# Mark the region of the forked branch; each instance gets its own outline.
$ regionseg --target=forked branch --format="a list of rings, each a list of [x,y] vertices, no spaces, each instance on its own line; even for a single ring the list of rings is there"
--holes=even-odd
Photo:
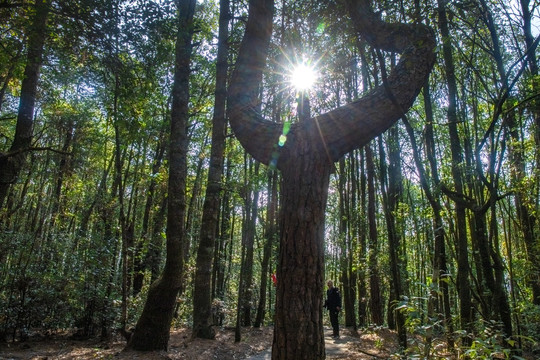
[[[358,100],[307,121],[293,124],[290,130],[287,142],[279,151],[278,169],[293,160],[298,151],[298,138],[317,143],[310,148],[326,152],[329,160],[335,162],[346,153],[364,145],[387,129],[403,116],[413,103],[419,93],[435,62],[435,35],[429,27],[418,24],[390,24],[383,21],[372,12],[369,0],[346,0],[353,25],[359,36],[374,47],[387,51],[400,53],[400,60],[390,73],[384,84],[374,89]],[[265,120],[257,110],[259,91],[262,79],[262,71],[265,67],[267,50],[272,30],[273,0],[253,0],[250,4],[250,15],[229,91],[229,119],[236,136],[250,154],[263,163],[268,164],[277,150],[276,144],[281,133],[281,125]]]

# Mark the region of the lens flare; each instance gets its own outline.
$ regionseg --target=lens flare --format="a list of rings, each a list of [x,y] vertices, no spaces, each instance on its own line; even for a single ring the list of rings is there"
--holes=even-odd
[[[303,63],[294,67],[291,73],[291,77],[290,81],[292,86],[298,90],[302,91],[310,89],[315,83],[317,79],[317,74],[314,68]]]

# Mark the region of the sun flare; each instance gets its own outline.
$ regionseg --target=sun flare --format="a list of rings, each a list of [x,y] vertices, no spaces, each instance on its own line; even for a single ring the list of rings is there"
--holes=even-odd
[[[303,63],[294,67],[291,73],[291,79],[290,81],[292,86],[296,89],[301,91],[308,90],[313,87],[317,79],[317,74],[314,68]]]

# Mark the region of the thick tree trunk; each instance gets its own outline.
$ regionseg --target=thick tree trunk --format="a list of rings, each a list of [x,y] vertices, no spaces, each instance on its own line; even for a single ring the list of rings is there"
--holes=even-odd
[[[349,152],[366,144],[397,121],[412,104],[424,83],[435,61],[434,49],[435,43],[432,31],[425,26],[400,24],[390,25],[375,18],[366,1],[348,1],[353,22],[357,30],[373,45],[382,49],[401,53],[400,61],[389,76],[384,86],[376,88],[361,99],[320,116],[293,123],[288,134],[282,134],[282,125],[264,120],[258,110],[260,87],[268,46],[272,31],[273,0],[251,0],[248,22],[229,89],[228,114],[232,129],[244,148],[256,159],[265,164],[275,164],[282,173],[283,208],[280,215],[281,231],[273,354],[273,359],[321,359],[325,358],[322,322],[322,303],[324,268],[324,215],[330,174],[333,170],[333,163]],[[280,135],[286,135],[286,140],[282,147],[277,145]]]
[[[47,21],[50,9],[50,0],[36,0],[31,27],[28,34],[28,44],[27,60],[21,87],[21,91],[17,121],[14,138],[8,153],[0,153],[0,208],[2,208],[10,185],[15,182],[26,159],[26,151],[31,145],[33,134],[34,113],[38,83],[45,41],[47,37]]]
[[[325,357],[322,312],[324,273],[324,214],[327,197],[329,178],[333,165],[329,162],[323,149],[313,148],[313,140],[308,138],[303,140],[296,159],[291,159],[294,166],[287,166],[282,172],[282,182],[281,237],[277,278],[278,278],[274,338],[272,353],[272,359],[321,359]]]
[[[188,119],[190,59],[192,50],[193,20],[196,0],[179,1],[179,25],[176,47],[176,55],[175,76],[173,90],[173,102],[171,112],[171,126],[169,160],[168,208],[166,237],[167,241],[167,254],[165,266],[161,277],[151,285],[143,311],[127,346],[136,350],[167,350],[170,332],[170,327],[174,313],[177,295],[181,287],[183,279],[183,256],[185,201],[185,185],[187,174],[186,154],[187,150],[186,124]]]

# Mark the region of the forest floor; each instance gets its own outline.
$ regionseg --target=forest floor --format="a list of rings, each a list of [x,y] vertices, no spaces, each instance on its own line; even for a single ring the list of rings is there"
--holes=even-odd
[[[217,329],[216,340],[191,339],[191,329],[178,329],[171,332],[168,351],[148,352],[137,352],[124,350],[126,343],[124,339],[119,336],[115,339],[107,342],[92,340],[76,340],[67,333],[57,334],[49,337],[35,336],[24,342],[8,343],[0,343],[0,360],[49,360],[56,359],[60,360],[75,359],[85,360],[94,359],[115,359],[124,360],[133,359],[156,360],[180,360],[184,359],[195,360],[235,360],[239,359],[256,360],[270,359],[270,350],[272,342],[273,327],[263,327],[261,328],[243,328],[242,333],[242,338],[241,342],[235,342],[234,329],[225,328]],[[342,336],[338,339],[331,339],[331,328],[325,328],[325,343],[327,359],[365,360],[370,359],[391,359],[398,347],[396,333],[385,328],[380,328],[358,331],[350,329],[342,329]],[[455,357],[442,355],[439,359],[452,359]]]
[[[105,342],[96,340],[76,340],[68,333],[63,333],[52,336],[32,336],[26,342],[0,343],[0,360],[17,360],[21,359],[44,360],[57,359],[61,360],[74,359],[86,360],[93,359],[118,359],[122,360],[135,359],[155,360],[174,359],[205,360],[214,359],[225,360],[248,359],[264,359],[269,357],[273,334],[273,327],[264,327],[260,328],[242,328],[242,338],[241,342],[235,342],[234,329],[226,328],[217,329],[216,340],[191,339],[191,329],[178,329],[171,332],[168,351],[148,352],[124,351],[126,341],[119,335],[113,340]],[[396,351],[396,338],[395,333],[387,329],[379,329],[368,332],[355,332],[349,329],[342,329],[342,336],[338,339],[331,339],[331,328],[325,328],[325,334],[327,359],[388,359],[392,353]]]

